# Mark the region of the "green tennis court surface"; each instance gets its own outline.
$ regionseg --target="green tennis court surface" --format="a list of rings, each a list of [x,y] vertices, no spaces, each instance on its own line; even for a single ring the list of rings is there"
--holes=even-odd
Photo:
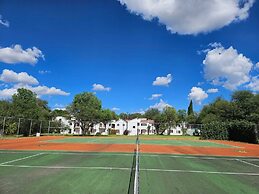
[[[115,153],[91,153],[69,152],[44,152],[0,151],[0,193],[60,193],[64,194],[77,193],[128,193],[128,189],[130,181],[133,154]],[[259,193],[259,158],[243,158],[221,157],[206,157],[175,155],[140,154],[140,188],[140,193],[152,193],[157,194],[162,193],[190,193],[194,194],[207,193]]]
[[[181,146],[210,147],[220,147],[224,148],[235,147],[233,146],[227,145],[213,142],[198,140],[188,140],[168,139],[141,139],[140,142],[141,144],[160,145],[166,145]],[[70,137],[72,138],[67,138],[52,140],[48,140],[48,142],[59,143],[88,143],[107,144],[135,144],[136,140],[133,138],[108,138],[102,137],[104,138],[86,137]]]

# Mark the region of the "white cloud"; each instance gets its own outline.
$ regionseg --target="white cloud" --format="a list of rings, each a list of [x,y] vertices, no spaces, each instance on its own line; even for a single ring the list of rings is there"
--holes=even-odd
[[[53,110],[66,110],[66,106],[62,104],[56,104],[55,103],[54,108],[51,109]]]
[[[251,82],[247,85],[245,86],[255,92],[259,92],[259,76],[254,76],[256,77],[252,77]]]
[[[152,94],[152,96],[148,99],[150,100],[154,100],[159,98],[162,97],[162,94]]]
[[[38,80],[32,76],[29,75],[25,72],[17,73],[11,70],[5,69],[4,69],[2,73],[1,75],[0,73],[0,80],[6,83],[19,83],[24,84],[35,85],[39,84]]]
[[[0,24],[6,27],[9,27],[10,25],[9,21],[3,19],[1,14],[0,17]]]
[[[35,87],[27,85],[20,84],[16,84],[11,88],[0,90],[0,98],[5,98],[5,99],[13,97],[11,96],[16,93],[18,88],[23,88],[28,89],[37,94],[38,98],[39,97],[46,95],[51,96],[55,95],[66,96],[70,95],[70,93],[65,92],[60,89],[58,89],[54,87],[50,87],[50,88],[46,86],[37,86]]]
[[[212,89],[208,89],[207,92],[208,93],[218,93],[219,91],[219,90],[215,88],[210,88]]]
[[[168,104],[161,99],[159,100],[161,101],[152,106],[150,106],[150,108],[154,108],[160,110],[161,111],[166,107],[170,107],[172,106]]]
[[[255,69],[258,70],[259,70],[259,63],[258,61],[255,65]]]
[[[197,104],[201,104],[203,100],[206,100],[204,99],[208,98],[208,94],[201,88],[197,87],[192,87],[191,91],[188,96],[190,100],[192,100]]]
[[[165,77],[157,77],[155,81],[153,81],[153,85],[156,86],[169,86],[170,82],[171,84],[172,79],[172,75],[170,74],[169,74]]]
[[[238,51],[232,47],[226,49],[220,44],[215,44],[214,42],[213,48],[207,52],[206,56],[203,62],[204,66],[205,79],[212,82],[212,84],[217,85],[221,85],[226,88],[232,90],[236,89],[237,87],[250,81],[250,76],[249,74],[253,66],[253,65],[250,59],[246,57],[242,54],[238,53]]]
[[[44,74],[50,74],[51,72],[52,71],[44,70],[39,70],[38,73],[43,75]]]
[[[151,21],[157,19],[160,23],[165,25],[167,29],[172,33],[185,34],[195,34],[213,31],[214,30],[219,29],[230,24],[234,22],[242,21],[248,17],[250,8],[252,7],[255,0],[215,0],[211,1],[203,0],[139,0],[117,0],[123,5],[125,5],[130,12],[142,16],[143,20]]]
[[[0,90],[0,98],[5,98],[3,99],[10,98],[15,93],[16,93],[18,88],[25,88],[30,90],[38,95],[38,96],[49,95],[49,96],[56,95],[66,96],[70,94],[55,87],[49,87],[40,85],[38,86],[31,86],[34,85],[38,85],[39,83],[37,79],[29,75],[25,72],[17,73],[11,70],[4,69],[2,74],[0,74],[0,81],[2,81],[6,83],[10,83],[8,87],[2,90]]]
[[[97,91],[109,91],[112,89],[110,87],[106,87],[100,84],[95,84],[97,83],[93,84],[93,86],[92,90]]]
[[[120,109],[121,108],[114,107],[110,110],[115,111],[119,111]]]
[[[10,64],[27,63],[33,65],[37,63],[39,58],[43,58],[44,60],[44,54],[43,56],[42,51],[35,47],[31,48],[27,48],[26,50],[23,50],[21,45],[15,44],[17,45],[15,45],[11,47],[0,48],[0,61],[5,63]]]
[[[60,89],[53,87],[42,86],[32,87],[28,86],[27,89],[29,89],[35,93],[39,96],[47,95],[51,96],[55,95],[66,96],[70,95],[70,93],[68,93],[64,91],[63,91]]]
[[[10,99],[12,96],[13,95],[17,92],[17,89],[13,88],[8,88],[10,89],[6,89],[0,90],[0,99]]]

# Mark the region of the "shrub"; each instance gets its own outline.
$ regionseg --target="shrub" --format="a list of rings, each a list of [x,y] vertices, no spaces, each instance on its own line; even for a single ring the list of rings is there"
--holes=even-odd
[[[207,139],[224,140],[228,140],[229,136],[226,124],[222,122],[216,122],[216,121],[204,125],[201,129],[201,139]]]
[[[243,120],[239,121],[235,121],[231,122],[228,124],[229,140],[245,142],[252,143],[258,143],[257,136],[257,131],[255,126],[253,123]]]
[[[127,131],[126,129],[123,133],[123,135],[128,135],[129,133],[128,129]]]
[[[98,132],[94,135],[99,136],[101,136],[101,134],[102,133]]]
[[[114,129],[109,129],[109,134],[112,135],[116,135],[116,130]]]
[[[224,140],[229,140],[245,142],[252,143],[258,143],[257,137],[258,133],[254,124],[250,122],[242,120],[241,121],[223,122],[212,122],[204,125],[201,130],[201,139],[205,139]]]

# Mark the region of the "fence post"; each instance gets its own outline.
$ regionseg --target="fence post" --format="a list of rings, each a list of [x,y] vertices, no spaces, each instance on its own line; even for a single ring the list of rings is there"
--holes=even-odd
[[[50,122],[49,120],[48,129],[48,134],[49,136],[50,128],[51,120]]]
[[[2,131],[3,129],[3,134],[2,135],[4,136],[5,125],[6,117],[4,117],[3,122],[3,126]]]
[[[20,123],[21,118],[19,118],[17,131],[17,137],[19,135]]]
[[[29,132],[29,136],[31,136],[32,124],[32,119],[31,119]]]
[[[39,133],[41,134],[42,125],[42,121],[41,119],[40,125],[40,129]]]

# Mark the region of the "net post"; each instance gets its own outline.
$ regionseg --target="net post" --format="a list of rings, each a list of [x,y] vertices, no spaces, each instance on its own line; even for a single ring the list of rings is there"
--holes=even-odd
[[[19,118],[18,121],[17,134],[17,136],[19,136],[20,124],[21,118]]]
[[[48,134],[49,136],[50,128],[51,120],[50,122],[49,120],[48,129]]]
[[[29,132],[29,136],[31,136],[32,126],[32,119],[31,119]]]
[[[39,132],[41,135],[42,125],[42,121],[41,119]]]
[[[3,134],[2,134],[4,137],[5,125],[6,117],[4,117],[3,122],[3,129],[2,127]]]

